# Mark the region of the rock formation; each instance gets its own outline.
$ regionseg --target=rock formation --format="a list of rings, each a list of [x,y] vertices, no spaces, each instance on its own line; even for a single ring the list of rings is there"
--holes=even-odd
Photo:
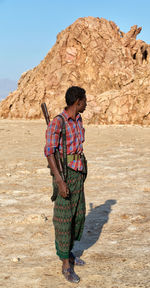
[[[73,85],[77,85],[86,89],[88,105],[83,117],[86,123],[107,124],[150,124],[150,46],[141,40],[136,40],[136,36],[140,33],[141,29],[136,25],[132,26],[129,32],[123,33],[115,23],[101,18],[87,17],[76,20],[73,24],[57,35],[57,39],[56,43],[37,67],[22,74],[18,84],[18,89],[12,93],[4,100],[0,104],[0,117],[5,118],[16,118],[37,119],[43,117],[40,106],[41,102],[46,102],[49,111],[52,117],[60,112],[65,105],[64,98],[65,92],[67,88]]]

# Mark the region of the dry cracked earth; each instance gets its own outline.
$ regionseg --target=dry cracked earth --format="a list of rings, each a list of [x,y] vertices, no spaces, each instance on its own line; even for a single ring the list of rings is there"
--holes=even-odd
[[[61,263],[55,254],[54,237],[54,231],[52,222],[53,210],[53,204],[50,199],[52,192],[51,178],[43,152],[46,125],[43,120],[34,121],[16,120],[0,120],[0,228],[0,287],[7,288],[46,288],[65,287],[92,288],[98,287],[105,288],[150,288],[150,282],[150,127],[130,126],[86,126],[86,140],[84,147],[88,162],[88,177],[85,184],[86,206],[86,219],[84,232],[81,241],[75,244],[74,252],[87,262],[85,267],[75,267],[75,272],[80,276],[81,280],[79,284],[71,284],[65,280],[61,273]]]

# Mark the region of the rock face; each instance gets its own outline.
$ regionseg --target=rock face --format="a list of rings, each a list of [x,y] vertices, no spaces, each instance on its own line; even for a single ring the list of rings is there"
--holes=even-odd
[[[18,89],[12,93],[4,100],[0,104],[0,117],[5,118],[16,118],[37,119],[43,117],[40,104],[45,101],[52,118],[61,111],[65,104],[64,99],[65,92],[67,88],[73,85],[77,85],[83,87],[87,92],[88,105],[83,117],[86,123],[105,124],[122,124],[126,123],[143,124],[150,124],[150,46],[143,41],[135,39],[142,29],[136,25],[132,26],[129,32],[123,33],[114,22],[92,17],[80,18],[62,32],[58,34],[56,43],[43,60],[38,66],[31,70],[23,73],[18,83]]]

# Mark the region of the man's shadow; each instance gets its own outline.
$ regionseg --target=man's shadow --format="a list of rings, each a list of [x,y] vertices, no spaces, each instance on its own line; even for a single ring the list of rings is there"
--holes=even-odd
[[[112,199],[110,200],[108,200],[103,204],[94,208],[93,207],[93,203],[90,203],[90,211],[88,215],[86,216],[83,234],[81,239],[80,242],[76,241],[74,247],[73,251],[75,254],[75,255],[80,257],[83,253],[85,249],[86,250],[95,244],[99,238],[101,234],[103,226],[107,223],[109,219],[109,215],[111,211],[112,211],[111,206],[116,204],[117,201]]]

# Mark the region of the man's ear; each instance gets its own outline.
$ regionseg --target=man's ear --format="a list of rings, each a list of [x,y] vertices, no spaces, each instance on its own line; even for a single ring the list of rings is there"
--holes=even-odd
[[[79,107],[81,104],[81,102],[79,98],[76,100],[76,103]]]

